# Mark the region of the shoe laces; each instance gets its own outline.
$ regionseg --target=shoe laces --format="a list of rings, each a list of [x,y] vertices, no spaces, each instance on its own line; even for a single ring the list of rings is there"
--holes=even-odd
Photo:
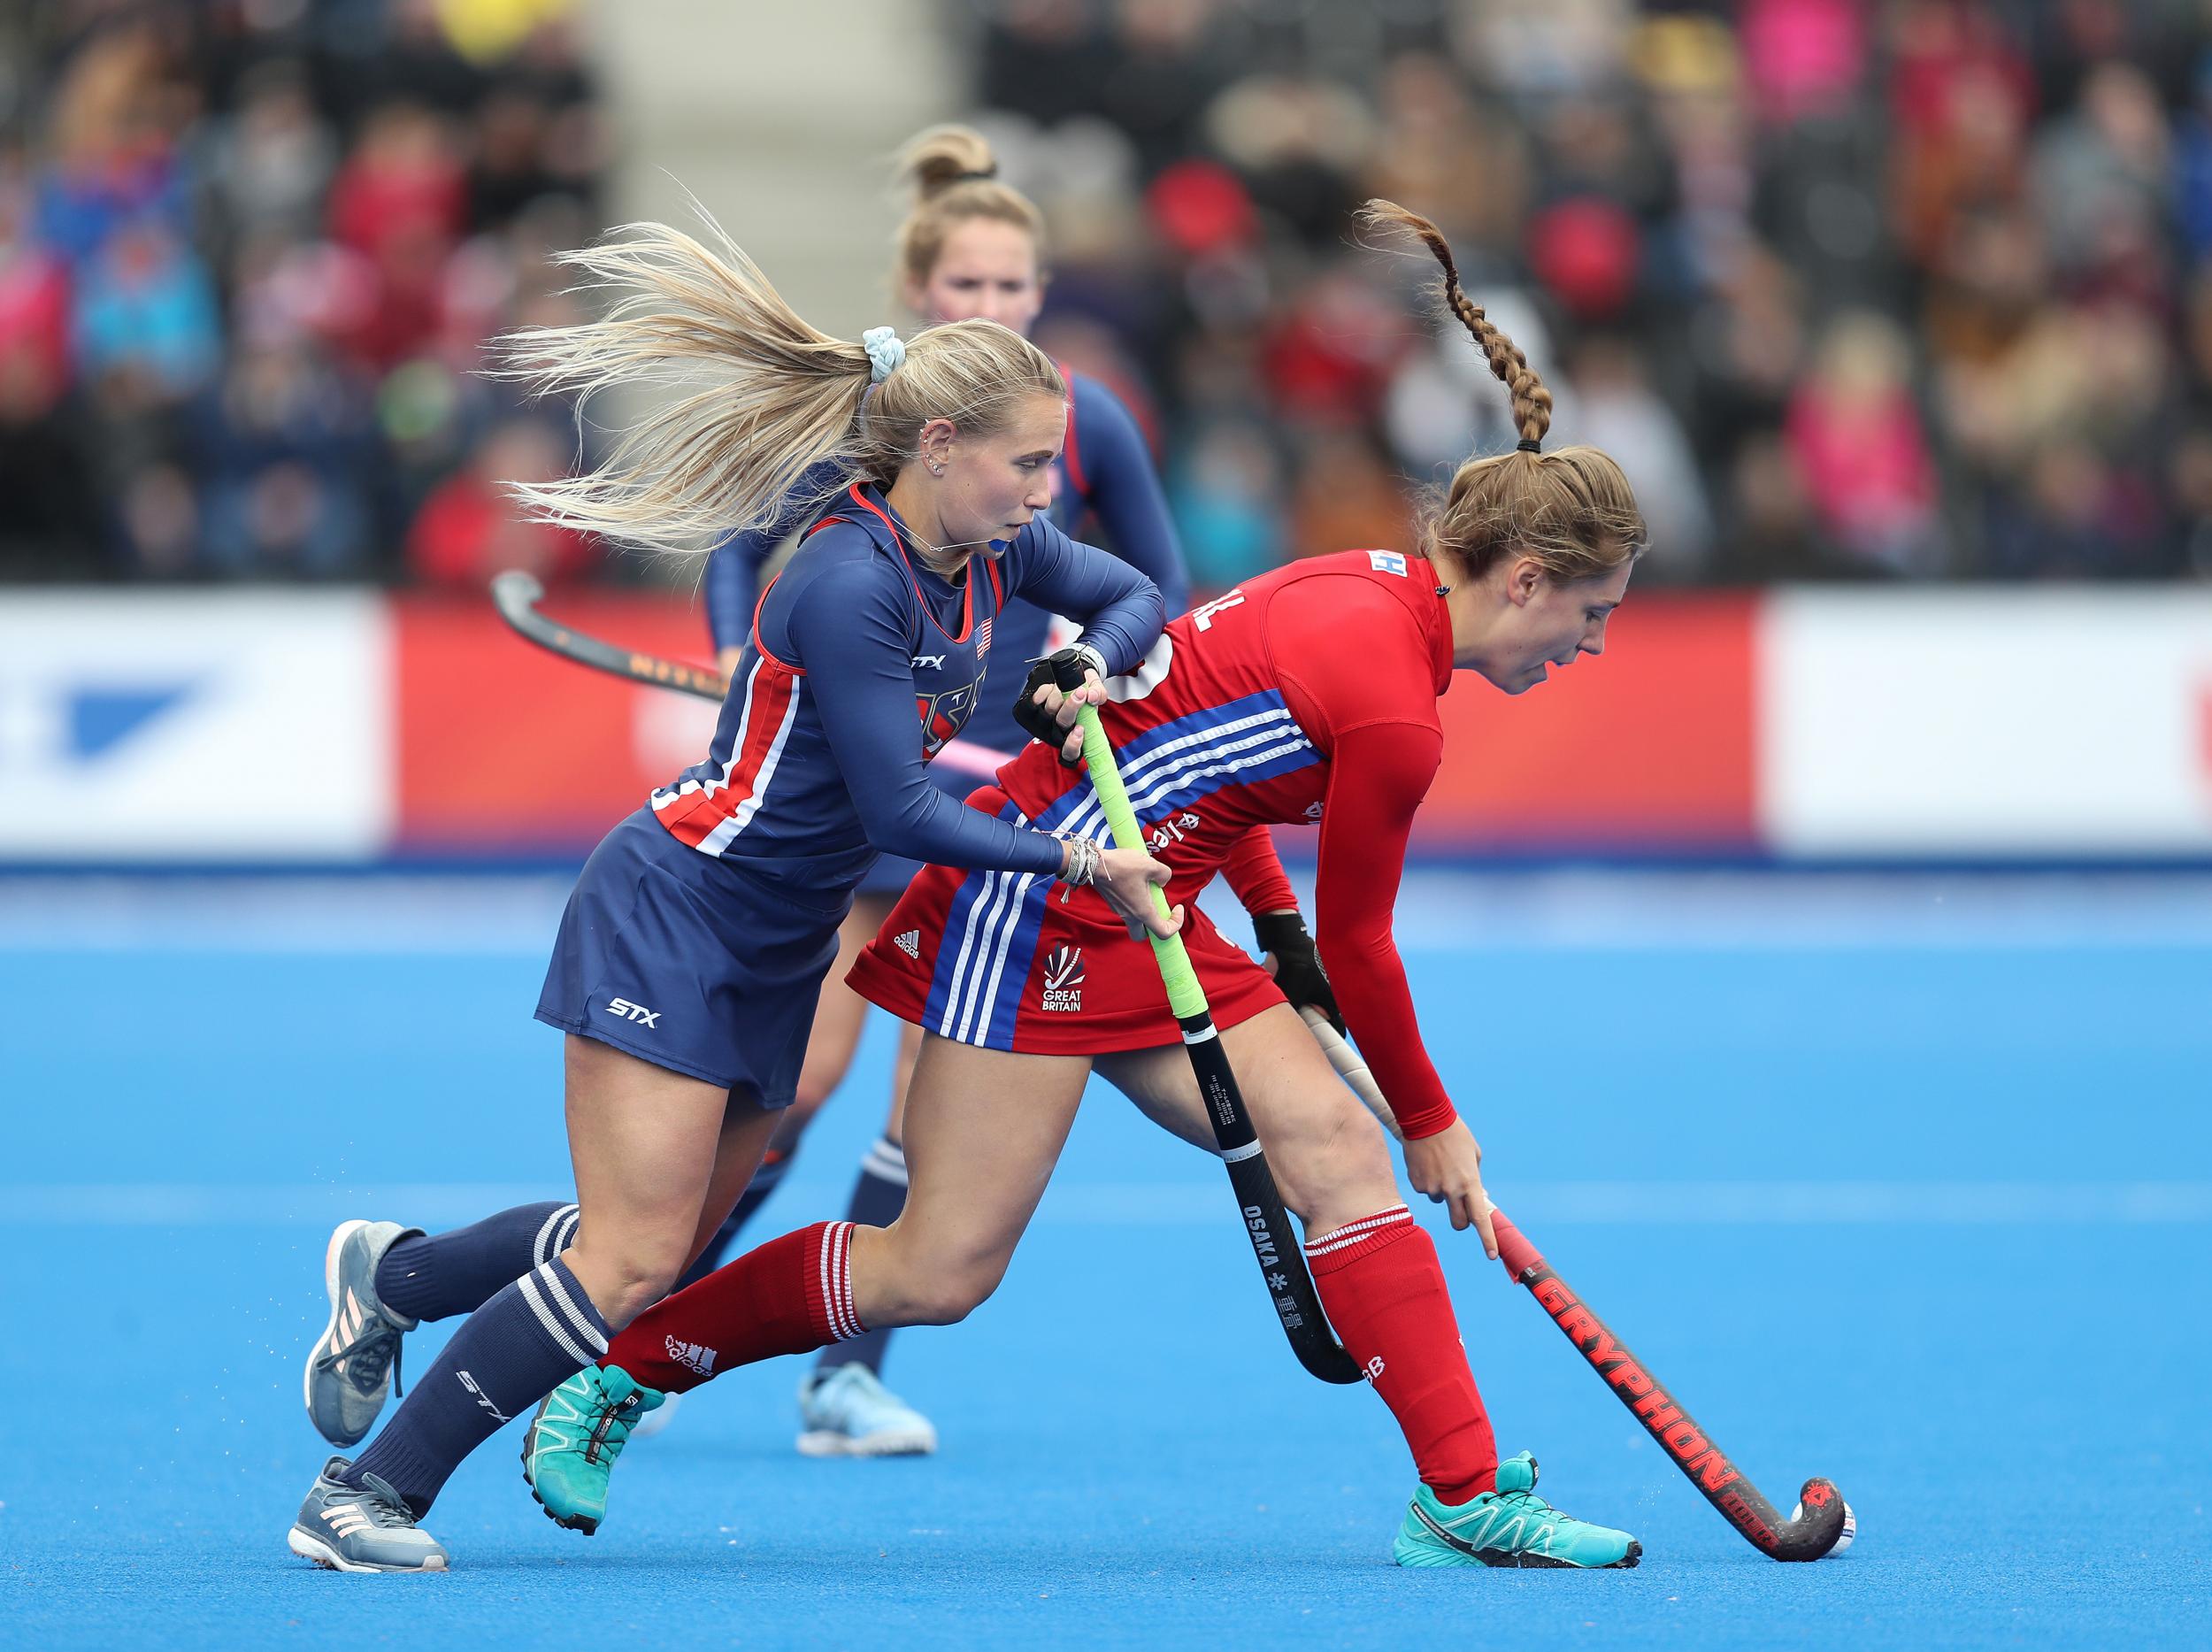
[[[360,1475],[360,1491],[355,1504],[374,1525],[384,1529],[412,1528],[417,1520],[405,1500],[385,1479],[373,1473]]]
[[[319,1356],[316,1361],[317,1369],[327,1371],[349,1361],[346,1376],[364,1394],[373,1391],[389,1368],[396,1395],[405,1395],[401,1381],[401,1352],[403,1332],[385,1319],[373,1318],[352,1343]]]
[[[1562,1525],[1569,1524],[1573,1518],[1565,1515],[1538,1494],[1532,1487],[1493,1494],[1499,1502],[1507,1504],[1513,1512],[1528,1516],[1540,1524],[1547,1520]]]
[[[593,1398],[587,1413],[590,1425],[584,1453],[587,1462],[598,1462],[603,1449],[609,1463],[619,1456],[626,1441],[632,1423],[641,1412],[641,1402],[636,1391],[618,1402],[608,1396],[604,1388],[595,1382],[592,1384]]]

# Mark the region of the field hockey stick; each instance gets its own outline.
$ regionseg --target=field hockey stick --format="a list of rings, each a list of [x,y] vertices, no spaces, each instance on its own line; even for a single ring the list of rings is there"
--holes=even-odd
[[[1339,1075],[1394,1140],[1402,1142],[1404,1138],[1394,1112],[1373,1078],[1370,1069],[1320,1010],[1311,1005],[1302,1005],[1298,1010]]]
[[[1525,1287],[1698,1491],[1756,1547],[1780,1561],[1812,1561],[1829,1553],[1844,1535],[1850,1511],[1832,1481],[1815,1477],[1801,1487],[1798,1516],[1786,1521],[1647,1370],[1555,1274],[1534,1247],[1494,1204],[1489,1214],[1508,1275]],[[1394,1116],[1365,1064],[1319,1011],[1308,1005],[1301,1010],[1339,1075],[1395,1137],[1399,1134]]]
[[[726,695],[729,680],[717,671],[613,644],[555,622],[539,611],[536,605],[545,593],[540,580],[524,571],[510,570],[495,575],[490,587],[494,603],[508,625],[526,640],[576,663],[634,681],[664,687],[719,703]]]
[[[1153,937],[1151,943],[1214,1135],[1276,1311],[1298,1360],[1309,1373],[1324,1381],[1348,1385],[1363,1380],[1362,1370],[1336,1340],[1328,1324],[1243,1099],[1210,1017],[1210,1009],[1180,936]],[[1094,707],[1084,705],[1079,711],[1087,772],[1118,847],[1143,852],[1146,845]],[[1154,898],[1163,914],[1167,909],[1164,896],[1156,887]]]
[[[541,581],[525,571],[509,570],[494,576],[490,587],[495,604],[505,622],[526,640],[572,661],[635,682],[669,688],[719,703],[727,694],[729,680],[717,671],[611,643],[551,620],[535,607],[544,594]],[[1006,753],[956,738],[941,747],[933,759],[940,766],[987,780],[1010,758]]]
[[[1635,1356],[1559,1277],[1511,1221],[1494,1207],[1491,1219],[1508,1274],[1524,1286],[1696,1489],[1754,1545],[1775,1559],[1789,1562],[1816,1561],[1834,1549],[1855,1525],[1839,1490],[1825,1477],[1805,1481],[1795,1517],[1786,1519]]]

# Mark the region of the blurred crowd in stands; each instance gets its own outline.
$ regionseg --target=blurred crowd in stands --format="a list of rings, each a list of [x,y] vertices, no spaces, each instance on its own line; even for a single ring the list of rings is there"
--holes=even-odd
[[[1471,294],[1525,349],[1558,397],[1555,440],[1599,442],[1624,462],[1655,531],[1645,577],[1706,582],[1825,578],[2212,578],[2212,4],[2185,0],[955,0],[979,52],[982,120],[1056,227],[1056,285],[1040,341],[1130,389],[1159,421],[1174,503],[1203,586],[1221,587],[1274,558],[1393,538],[1406,477],[1440,477],[1469,447],[1509,447],[1502,396],[1463,335],[1409,322],[1432,264],[1359,250],[1350,211],[1378,193],[1434,217],[1453,239]]]
[[[557,576],[596,559],[575,537],[514,522],[492,487],[495,478],[554,474],[575,449],[572,424],[519,409],[505,388],[473,374],[485,336],[511,324],[573,319],[545,254],[597,233],[607,125],[565,5],[434,0],[46,0],[0,11],[0,577],[390,580],[477,584],[483,570],[513,563]]]
[[[1119,388],[1150,423],[1200,587],[1217,589],[1283,557],[1406,538],[1408,482],[1440,478],[1466,451],[1510,446],[1501,396],[1462,335],[1436,327],[1417,299],[1434,266],[1357,246],[1351,210],[1379,193],[1436,218],[1455,242],[1471,293],[1526,350],[1558,397],[1554,440],[1605,445],[1635,481],[1655,536],[1647,577],[1701,583],[1813,578],[2212,578],[2212,3],[2179,0],[934,0],[973,76],[967,101],[1054,227],[1052,294],[1040,342]],[[567,463],[576,435],[472,373],[488,333],[571,315],[543,255],[600,228],[608,126],[565,0],[43,0],[0,19],[0,577],[265,577],[474,583],[487,567],[519,563],[554,577],[612,567],[590,545],[513,522],[492,485]]]

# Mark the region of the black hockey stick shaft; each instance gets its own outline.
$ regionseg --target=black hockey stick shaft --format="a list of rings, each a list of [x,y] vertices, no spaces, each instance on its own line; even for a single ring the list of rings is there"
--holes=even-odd
[[[1816,1561],[1832,1549],[1842,1534],[1846,1513],[1845,1500],[1832,1480],[1816,1476],[1801,1488],[1799,1516],[1787,1520],[1636,1357],[1555,1272],[1508,1218],[1494,1208],[1491,1219],[1508,1274],[1525,1287],[1694,1487],[1755,1546],[1778,1561]]]
[[[541,581],[525,571],[511,570],[496,574],[491,581],[492,598],[503,619],[525,639],[574,662],[633,681],[667,688],[718,702],[726,698],[728,680],[714,670],[608,642],[550,619],[535,606],[544,595]]]
[[[1239,1203],[1240,1211],[1276,1312],[1298,1360],[1309,1373],[1324,1381],[1348,1385],[1363,1380],[1359,1366],[1336,1340],[1318,1302],[1318,1295],[1181,938],[1153,936],[1150,941],[1197,1080],[1207,1117]],[[1081,710],[1085,763],[1118,846],[1142,850],[1144,841],[1094,707]]]

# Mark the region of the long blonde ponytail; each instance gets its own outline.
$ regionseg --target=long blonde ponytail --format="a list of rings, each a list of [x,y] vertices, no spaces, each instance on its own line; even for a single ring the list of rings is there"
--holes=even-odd
[[[1066,396],[1058,369],[1033,345],[995,322],[968,321],[928,329],[907,342],[905,360],[869,396],[873,367],[864,346],[818,332],[788,306],[747,254],[710,219],[705,241],[657,221],[624,225],[591,247],[559,254],[557,261],[584,274],[583,289],[613,300],[602,319],[570,327],[524,328],[495,341],[495,373],[524,382],[534,394],[574,396],[581,404],[603,389],[643,389],[656,396],[604,460],[584,474],[544,482],[508,484],[529,516],[646,549],[690,552],[782,519],[810,472],[828,465],[834,480],[813,485],[816,503],[857,477],[887,486],[916,454],[921,426],[934,418],[948,418],[963,434],[984,436],[1003,427],[1024,395]]]

